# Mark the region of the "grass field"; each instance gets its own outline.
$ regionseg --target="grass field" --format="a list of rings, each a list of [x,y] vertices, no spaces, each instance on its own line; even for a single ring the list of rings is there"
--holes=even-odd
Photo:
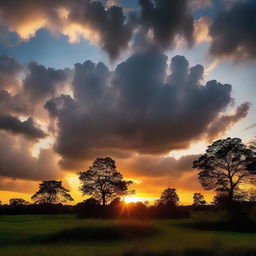
[[[107,255],[112,256],[155,255],[159,256],[176,255],[195,255],[199,256],[204,255],[256,255],[256,233],[243,233],[216,231],[197,229],[192,227],[195,222],[207,220],[215,221],[216,217],[210,216],[199,216],[188,219],[176,220],[147,220],[143,221],[135,220],[105,220],[79,219],[72,215],[21,215],[19,216],[0,216],[0,256],[7,256],[88,256],[92,255],[99,256]]]

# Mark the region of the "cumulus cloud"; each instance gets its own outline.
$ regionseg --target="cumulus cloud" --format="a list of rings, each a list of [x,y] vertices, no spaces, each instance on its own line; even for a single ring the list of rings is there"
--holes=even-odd
[[[80,36],[92,41],[100,46],[109,53],[110,57],[113,58],[117,56],[122,49],[127,48],[132,33],[130,25],[125,16],[121,7],[115,6],[110,6],[107,10],[100,1],[77,1],[59,0],[55,1],[47,0],[40,0],[36,1],[30,0],[21,1],[17,0],[12,0],[10,1],[1,1],[0,6],[1,15],[0,18],[0,25],[8,27],[9,31],[18,33],[21,38],[25,40],[35,36],[36,31],[42,28],[46,28],[53,33],[62,33],[68,36],[71,42],[75,42],[78,41]]]
[[[32,107],[27,106],[27,104],[22,98],[19,93],[14,95],[12,95],[9,91],[5,90],[0,90],[0,114],[13,113],[26,114],[30,111],[27,110]]]
[[[175,36],[179,35],[185,38],[190,46],[193,42],[193,18],[192,13],[189,7],[187,0],[176,0],[172,1],[168,0],[140,0],[141,11],[140,20],[141,24],[150,31],[150,29],[153,33],[153,38],[156,43],[166,48],[171,46],[174,42]]]
[[[31,144],[26,141],[11,135],[5,132],[1,131],[0,134],[0,152],[1,156],[0,163],[0,176],[4,177],[24,179],[33,180],[54,179],[62,177],[62,174],[57,164],[56,156],[52,150],[41,150],[38,158],[31,156]]]
[[[30,102],[30,104],[33,103],[41,102],[46,99],[50,96],[57,94],[56,93],[66,81],[68,79],[70,71],[69,69],[59,70],[52,68],[47,68],[43,65],[38,64],[34,62],[30,62],[28,66],[27,74],[23,82],[23,91],[24,97],[27,97]]]
[[[25,135],[28,139],[38,139],[46,137],[46,135],[36,124],[32,118],[28,118],[27,120],[23,121],[22,121],[18,118],[16,116],[6,115],[0,115],[0,129],[8,131],[10,131],[15,134],[21,134]]]
[[[25,0],[23,1],[14,0],[0,2],[0,27],[6,28],[11,32],[16,32],[24,41],[34,36],[39,29],[44,28],[55,34],[63,34],[68,36],[71,43],[79,42],[80,37],[85,38],[106,51],[112,59],[116,58],[121,52],[129,47],[133,34],[137,28],[143,27],[147,32],[152,32],[154,42],[159,45],[165,48],[172,46],[176,36],[180,36],[186,39],[190,46],[193,42],[193,18],[191,8],[188,0],[176,0],[172,1],[166,0],[140,0],[137,6],[136,10],[129,10],[119,5],[118,1],[107,1],[106,7],[101,1],[88,0],[84,1],[76,0],[72,1],[66,0],[39,0],[35,1],[31,0]],[[2,37],[6,34],[2,32]]]
[[[223,57],[230,57],[236,59],[256,59],[256,51],[255,47],[256,41],[256,30],[255,26],[256,20],[256,5],[255,1],[246,0],[248,1],[235,1],[233,5],[226,10],[221,10],[216,16],[213,21],[209,31],[212,38],[212,43],[210,49],[210,53],[216,56]]]
[[[210,137],[214,132],[209,132],[209,127],[221,114],[232,100],[231,95],[231,85],[218,83],[214,80],[203,84],[203,77],[204,69],[200,64],[190,68],[185,56],[175,56],[168,66],[168,57],[156,49],[150,49],[136,53],[117,66],[116,70],[111,73],[104,64],[100,63],[96,65],[91,62],[75,65],[73,85],[74,91],[74,97],[63,95],[48,101],[45,106],[52,118],[56,120],[58,133],[55,148],[56,152],[62,156],[61,164],[67,168],[74,166],[79,166],[79,161],[84,161],[109,152],[123,152],[128,155],[132,152],[136,152],[144,154],[162,154],[173,150],[186,148],[194,141]],[[244,109],[244,115],[236,114],[236,118],[232,118],[224,124],[229,126],[247,115]],[[223,125],[219,132],[225,130],[227,126]]]
[[[27,116],[33,115],[38,119],[44,110],[43,106],[46,101],[55,95],[56,96],[68,90],[70,80],[72,76],[72,72],[69,68],[63,69],[48,68],[35,62],[32,62],[27,65],[21,64],[14,58],[3,55],[0,58],[0,114],[7,114]]]
[[[19,63],[18,63],[16,59],[5,55],[1,55],[0,58],[0,90],[14,88],[18,86],[19,85],[19,81],[17,78],[17,77],[21,72],[23,70],[23,66]]]

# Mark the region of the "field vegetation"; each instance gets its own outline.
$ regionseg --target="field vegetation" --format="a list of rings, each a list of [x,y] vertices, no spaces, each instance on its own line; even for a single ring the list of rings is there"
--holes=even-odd
[[[72,256],[111,256],[133,256],[137,255],[141,256],[194,255],[234,255],[256,255],[256,232],[242,231],[238,229],[237,231],[223,230],[223,223],[227,223],[225,217],[220,214],[206,213],[197,214],[193,213],[191,218],[180,219],[144,220],[132,220],[118,219],[112,220],[90,219],[82,219],[72,215],[26,215],[4,216],[0,216],[0,255],[7,256]]]

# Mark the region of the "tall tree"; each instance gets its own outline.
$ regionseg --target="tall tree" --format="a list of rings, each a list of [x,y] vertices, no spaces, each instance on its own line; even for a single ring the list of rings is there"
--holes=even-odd
[[[13,198],[9,200],[10,207],[11,206],[24,205],[28,205],[29,203],[29,202],[21,198]]]
[[[122,174],[118,171],[116,169],[115,161],[109,157],[104,158],[97,158],[94,162],[92,166],[87,171],[79,173],[79,178],[82,184],[81,190],[84,195],[91,195],[96,199],[101,201],[104,206],[107,202],[115,198],[115,197],[127,195],[133,191],[128,191],[128,186],[133,182],[124,180]]]
[[[43,181],[39,186],[39,191],[34,194],[31,198],[34,202],[38,204],[47,203],[51,204],[67,202],[68,201],[73,201],[73,199],[70,194],[70,191],[66,189],[62,186],[62,181],[59,181],[52,180],[48,181]]]
[[[199,159],[193,162],[193,168],[196,168],[200,170],[198,178],[203,187],[207,190],[214,190],[219,193],[226,194],[231,202],[234,200],[234,196],[236,192],[239,192],[241,185],[252,184],[256,184],[256,153],[251,149],[246,147],[239,138],[227,138],[227,139],[215,141],[212,145],[208,146],[206,153],[202,155]]]
[[[194,206],[198,206],[205,205],[206,203],[206,202],[203,195],[200,193],[194,193],[193,200],[193,204]]]
[[[160,199],[158,200],[158,204],[161,204],[171,206],[178,206],[179,202],[179,197],[177,193],[176,194],[176,189],[174,188],[168,188],[166,189],[165,189],[161,195]]]

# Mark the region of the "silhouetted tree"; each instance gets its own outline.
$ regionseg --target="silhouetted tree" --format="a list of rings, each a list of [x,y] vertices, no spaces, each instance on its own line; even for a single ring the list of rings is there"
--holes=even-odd
[[[174,188],[168,188],[166,189],[165,189],[161,195],[160,199],[158,200],[158,204],[161,204],[171,206],[176,206],[174,207],[178,206],[179,202],[179,197],[177,193],[176,194],[176,189]]]
[[[39,186],[39,191],[34,194],[31,198],[36,204],[48,203],[51,204],[61,203],[69,201],[73,201],[73,199],[70,194],[70,191],[66,189],[62,186],[62,181],[59,181],[51,180],[49,181],[43,181]]]
[[[21,198],[13,198],[9,200],[9,205],[15,207],[13,206],[24,205],[29,205],[29,202]]]
[[[196,206],[201,206],[206,204],[206,200],[205,202],[204,197],[201,193],[194,193],[193,200],[193,205]]]
[[[133,182],[124,180],[122,174],[118,171],[116,169],[115,161],[108,157],[104,158],[97,158],[94,162],[92,166],[87,171],[79,173],[79,178],[82,184],[81,190],[84,195],[92,195],[96,199],[101,201],[104,206],[107,202],[115,198],[115,197],[127,195],[133,191],[128,191],[128,186]]]
[[[87,206],[99,206],[100,204],[101,203],[97,200],[93,198],[89,198],[85,200],[84,200],[83,204]]]
[[[193,167],[201,170],[198,175],[198,178],[200,182],[205,189],[209,190],[213,189],[218,192],[225,193],[228,197],[230,201],[234,201],[234,193],[239,190],[239,185],[246,184],[256,184],[256,153],[252,150],[244,145],[239,138],[227,138],[227,139],[215,141],[212,145],[208,146],[206,153],[202,155],[199,159],[193,162]]]

